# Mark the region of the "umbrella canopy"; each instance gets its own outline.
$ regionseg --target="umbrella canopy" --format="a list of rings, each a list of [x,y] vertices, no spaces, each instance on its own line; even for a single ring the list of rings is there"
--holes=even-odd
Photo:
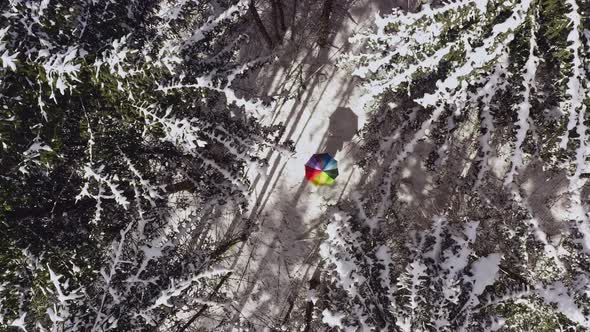
[[[328,153],[323,153],[321,154],[314,154],[305,165],[305,175],[311,182],[317,186],[325,185],[329,185],[333,183],[335,178],[338,176],[337,161]]]

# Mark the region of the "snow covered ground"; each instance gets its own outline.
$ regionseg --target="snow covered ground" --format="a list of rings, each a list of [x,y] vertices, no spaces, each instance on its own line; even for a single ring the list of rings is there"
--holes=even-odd
[[[372,25],[374,14],[388,7],[377,2],[358,2],[350,11],[351,18],[341,14],[334,20],[336,35],[332,36],[332,47],[307,49],[297,54],[288,54],[258,75],[257,82],[269,82],[270,86],[261,87],[274,96],[303,82],[295,80],[293,73],[302,73],[305,87],[296,98],[278,101],[271,115],[266,118],[267,123],[285,123],[286,129],[283,140],[293,140],[296,152],[289,157],[276,152],[271,154],[269,167],[266,175],[256,177],[253,182],[253,209],[252,218],[259,223],[259,229],[240,247],[238,256],[232,267],[233,271],[246,271],[236,280],[235,297],[244,301],[232,304],[236,310],[236,318],[247,321],[262,329],[278,326],[289,312],[295,297],[300,296],[305,300],[309,280],[317,265],[322,228],[327,223],[326,212],[328,205],[335,204],[355,187],[360,178],[360,170],[354,164],[355,143],[358,139],[357,132],[365,123],[366,115],[352,112],[352,108],[360,93],[357,82],[344,69],[336,67],[336,61],[343,51],[349,50],[348,39],[354,32]],[[338,162],[339,176],[332,186],[316,187],[304,178],[304,165],[313,153],[330,152]]]

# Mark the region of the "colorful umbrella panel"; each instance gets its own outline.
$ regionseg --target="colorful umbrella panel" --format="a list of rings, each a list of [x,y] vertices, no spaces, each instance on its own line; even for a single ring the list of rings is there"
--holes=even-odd
[[[323,153],[321,154],[314,154],[305,165],[305,175],[307,179],[317,186],[325,185],[329,185],[333,183],[335,179],[338,175],[337,162],[329,153]]]

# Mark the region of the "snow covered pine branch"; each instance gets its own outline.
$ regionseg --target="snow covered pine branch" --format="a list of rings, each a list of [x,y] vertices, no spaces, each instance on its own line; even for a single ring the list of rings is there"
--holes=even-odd
[[[197,320],[201,327],[225,315],[223,284],[231,271],[217,269],[228,249],[247,238],[251,223],[245,217],[249,182],[247,174],[266,167],[265,152],[278,147],[276,139],[283,127],[261,125],[256,116],[266,108],[259,101],[241,96],[232,89],[232,82],[264,63],[259,59],[238,58],[238,47],[248,39],[235,28],[248,9],[243,1],[208,2],[173,0],[73,1],[53,0],[35,1],[13,0],[0,2],[0,235],[0,266],[0,330],[12,327],[22,330],[91,331],[150,329],[171,330]],[[232,228],[223,228],[216,221],[233,215]],[[208,319],[197,313],[205,306]]]
[[[362,80],[365,93],[357,105],[357,111],[370,109],[372,118],[365,129],[365,165],[380,165],[365,168],[369,181],[368,190],[355,194],[344,210],[332,217],[321,252],[326,264],[324,294],[318,294],[317,313],[327,325],[341,331],[525,331],[584,330],[590,328],[590,251],[590,225],[584,200],[588,168],[587,110],[590,102],[588,91],[588,3],[571,0],[511,1],[461,0],[425,5],[416,13],[395,12],[376,18],[377,29],[356,35],[352,40],[364,46],[360,52],[344,56],[341,63]],[[543,197],[557,202],[545,210],[539,208],[536,177],[555,183]]]

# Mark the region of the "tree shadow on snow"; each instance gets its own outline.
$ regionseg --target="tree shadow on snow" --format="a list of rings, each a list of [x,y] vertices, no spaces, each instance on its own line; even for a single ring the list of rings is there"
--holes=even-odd
[[[274,107],[262,120],[267,124],[276,124],[281,120],[286,129],[281,141],[293,141],[296,147],[309,125],[314,123],[316,114],[325,101],[325,96],[329,93],[337,98],[331,101],[335,108],[329,119],[328,132],[322,134],[318,141],[318,152],[328,152],[356,159],[354,153],[346,151],[358,130],[358,116],[348,107],[357,84],[355,78],[337,82],[339,70],[334,64],[336,56],[351,49],[346,39],[350,33],[346,24],[360,30],[360,21],[369,17],[375,6],[387,6],[387,1],[380,1],[364,6],[358,1],[339,1],[334,4],[334,14],[331,20],[332,28],[326,47],[319,47],[316,42],[317,19],[318,11],[309,10],[313,4],[304,12],[298,13],[300,22],[306,20],[313,24],[305,25],[299,24],[294,42],[282,49],[269,52],[278,60],[257,70],[253,74],[235,83],[237,91],[248,96],[256,96],[264,100],[274,99]],[[234,322],[245,317],[244,312],[249,312],[248,321],[261,328],[270,328],[283,325],[290,315],[301,314],[292,312],[295,301],[300,300],[302,287],[312,272],[317,260],[317,249],[321,240],[319,236],[321,221],[306,222],[305,214],[308,208],[301,197],[311,185],[303,176],[305,170],[301,164],[301,183],[296,190],[287,190],[281,187],[281,178],[293,175],[283,174],[289,158],[271,150],[266,158],[271,161],[266,176],[257,175],[250,188],[257,188],[249,219],[259,226],[259,231],[251,235],[249,240],[242,243],[237,250],[232,268],[244,268],[244,271],[235,271],[242,281],[238,283],[238,288],[229,290],[238,294],[232,306],[235,312],[228,322]],[[270,54],[263,46],[255,41],[240,56],[250,58]],[[289,268],[297,266],[303,268],[302,274],[297,279]],[[241,222],[237,217],[229,226],[235,228]],[[252,311],[251,305],[257,301],[264,303]],[[345,184],[343,192],[351,178],[342,178]],[[270,218],[270,214],[281,215],[280,219]],[[238,265],[245,258],[246,266]],[[247,33],[255,34],[255,30]]]
[[[292,175],[283,174],[289,158],[272,150],[267,157],[271,162],[267,176],[257,176],[252,183],[252,188],[258,188],[250,219],[259,224],[260,230],[251,236],[250,243],[243,243],[238,250],[236,262],[242,257],[262,253],[262,257],[253,257],[247,261],[256,260],[257,267],[245,266],[251,270],[243,275],[249,280],[233,291],[239,293],[234,304],[235,313],[231,321],[244,319],[243,311],[249,312],[252,304],[260,296],[262,289],[273,298],[257,309],[248,320],[262,328],[282,325],[290,315],[301,314],[292,312],[295,301],[300,301],[300,291],[309,276],[316,261],[319,238],[316,234],[317,221],[307,224],[304,216],[308,207],[301,198],[310,184],[303,176],[305,165],[301,165],[301,183],[295,191],[285,191],[281,186],[281,178]],[[308,126],[314,123],[316,113],[324,103],[326,94],[335,95],[337,99],[329,101],[336,106],[330,119],[329,129],[318,142],[318,150],[326,150],[334,154],[343,150],[345,143],[351,140],[358,128],[358,118],[348,106],[357,82],[352,79],[341,82],[335,82],[339,69],[333,64],[336,56],[349,48],[346,40],[335,33],[348,17],[336,13],[332,22],[333,28],[328,41],[329,47],[320,47],[309,40],[292,48],[269,67],[263,68],[242,84],[246,86],[260,88],[253,94],[261,96],[269,96],[277,100],[271,116],[266,118],[268,124],[276,124],[281,117],[286,130],[281,140],[299,143]],[[294,278],[294,271],[288,271],[293,267],[304,268],[299,277]],[[267,218],[266,214],[278,214],[282,216],[278,225],[276,218]],[[338,6],[345,8],[349,3],[338,2]],[[257,86],[254,82],[263,82],[262,86]]]

